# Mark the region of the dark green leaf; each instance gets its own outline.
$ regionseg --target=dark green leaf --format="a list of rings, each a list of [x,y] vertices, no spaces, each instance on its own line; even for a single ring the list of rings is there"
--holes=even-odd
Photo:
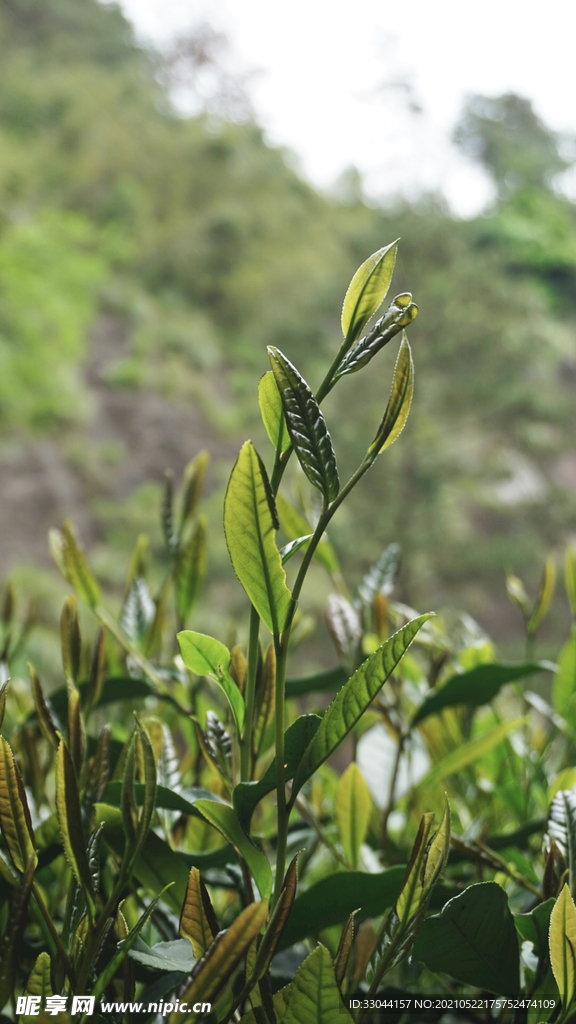
[[[348,679],[348,674],[342,666],[319,671],[308,676],[291,678],[286,679],[286,697],[290,698],[304,695],[315,692],[333,692],[340,689]]]
[[[421,961],[433,972],[447,973],[458,981],[508,997],[517,996],[519,989],[519,959],[517,935],[504,890],[494,882],[474,884],[445,905],[441,913],[424,921],[414,946],[414,959]]]
[[[185,974],[192,970],[195,963],[195,959],[190,941],[186,938],[169,941],[159,942],[150,948],[139,935],[128,954],[134,960],[149,968],[164,971],[177,971]]]
[[[364,262],[356,272],[347,291],[342,310],[342,331],[350,347],[353,344],[385,298],[392,278],[398,245],[398,239],[373,254]]]
[[[210,791],[201,787],[185,789],[178,792],[158,784],[156,788],[156,804],[158,808],[176,811],[180,813],[188,814],[198,817],[202,817],[195,804],[198,799],[207,799],[216,800],[220,799]],[[113,807],[120,807],[121,799],[121,782],[117,780],[108,783],[101,801]],[[136,804],[140,806],[144,804],[145,788],[144,783],[135,783],[134,792]]]
[[[294,775],[305,749],[319,727],[321,720],[317,715],[305,715],[298,718],[287,730],[284,737],[284,761],[286,765],[284,775],[286,781],[290,780]],[[253,812],[259,801],[276,787],[276,763],[274,759],[260,781],[240,783],[235,787],[233,795],[233,804],[239,819],[244,829],[248,830]]]
[[[184,472],[183,488],[179,535],[181,537],[187,522],[193,518],[202,493],[204,478],[210,459],[209,453],[201,450],[188,464]]]
[[[441,687],[433,690],[425,699],[416,712],[412,720],[412,726],[446,707],[463,704],[470,707],[477,707],[492,701],[503,685],[535,673],[552,670],[554,666],[547,662],[527,662],[525,663],[492,663],[479,665],[470,670],[454,676]]]
[[[231,475],[225,499],[224,520],[226,539],[233,567],[250,600],[268,629],[275,635],[284,631],[293,608],[292,598],[286,583],[286,576],[275,540],[275,531],[277,523],[274,503],[265,469],[251,442],[247,441],[243,446]]]
[[[64,851],[68,862],[78,883],[82,887],[93,903],[94,897],[92,878],[88,862],[86,843],[82,827],[82,820],[77,781],[71,757],[65,742],[61,740],[58,750],[56,772],[56,807]]]
[[[81,652],[81,643],[76,600],[74,595],[69,595],[64,604],[61,616],[61,636],[62,660],[66,677],[77,683],[80,664]]]
[[[304,379],[288,359],[275,347],[269,345],[268,350],[276,382],[282,401],[288,431],[295,451],[301,466],[310,483],[320,491],[328,504],[337,497],[339,490],[339,481],[336,460],[329,432],[321,410],[311,390]]]
[[[157,610],[146,582],[141,576],[135,576],[131,584],[123,606],[120,618],[120,625],[128,637],[137,645],[142,645]]]
[[[548,953],[548,939],[550,916],[555,903],[555,899],[551,898],[535,907],[530,913],[514,915],[516,929],[521,941],[528,941],[532,942],[536,957]]]
[[[306,781],[337,748],[375,698],[397,665],[423,624],[433,616],[431,612],[413,620],[399,630],[365,661],[342,688],[323,716],[319,729],[305,752],[294,779],[292,794],[293,800]]]

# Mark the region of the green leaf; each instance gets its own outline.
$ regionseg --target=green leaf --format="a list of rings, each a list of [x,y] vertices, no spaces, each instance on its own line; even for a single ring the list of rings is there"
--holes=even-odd
[[[556,844],[563,856],[569,871],[569,883],[571,890],[576,884],[576,793],[571,790],[562,790],[556,794],[551,805],[547,825],[547,831]]]
[[[348,679],[348,674],[341,665],[306,676],[286,679],[286,697],[291,698],[315,692],[333,692],[340,689]]]
[[[190,872],[187,890],[180,918],[179,931],[192,945],[195,958],[200,959],[205,953],[219,930],[208,892],[198,869],[193,867]]]
[[[9,683],[9,680],[6,680],[0,687],[0,729],[3,723],[5,713]]]
[[[13,995],[17,973],[20,964],[23,936],[26,924],[28,903],[34,882],[36,859],[35,855],[31,855],[18,881],[18,885],[12,896],[8,920],[0,941],[0,1011]]]
[[[91,872],[89,866],[84,835],[82,827],[82,819],[77,781],[71,757],[65,742],[61,739],[58,750],[56,768],[56,808],[65,856],[78,883],[84,890],[94,906],[94,895]]]
[[[50,706],[45,697],[37,674],[33,666],[29,665],[31,680],[33,699],[39,726],[44,737],[56,751],[59,743],[57,728],[53,718]]]
[[[366,783],[356,762],[352,762],[341,777],[336,790],[334,812],[344,853],[348,862],[354,869],[357,865],[361,846],[365,839],[369,824],[372,807],[372,800]]]
[[[426,864],[426,854],[433,824],[434,815],[429,813],[422,816],[416,840],[413,845],[402,888],[395,907],[400,924],[404,925],[413,918],[420,908],[424,898],[424,871]]]
[[[284,736],[284,760],[285,764],[284,777],[286,782],[293,778],[295,772],[306,748],[319,727],[321,720],[317,715],[302,715],[288,729]],[[276,788],[276,763],[274,759],[263,776],[259,781],[239,783],[235,788],[233,794],[233,804],[243,828],[247,831],[255,808],[261,799]]]
[[[522,942],[527,941],[532,942],[535,955],[539,957],[547,953],[549,928],[551,912],[556,902],[553,897],[535,907],[530,913],[513,915],[517,932]]]
[[[290,448],[291,442],[285,420],[282,400],[275,380],[274,373],[270,369],[260,379],[258,387],[258,396],[261,415],[268,436],[275,450],[282,453]]]
[[[94,609],[100,602],[100,589],[90,569],[86,558],[74,533],[71,523],[66,521],[63,532],[56,530],[50,531],[50,540],[51,552],[58,567],[64,576],[73,587],[84,602]]]
[[[318,933],[329,927],[345,922],[353,911],[358,910],[357,921],[379,916],[394,903],[400,893],[406,865],[398,865],[381,872],[371,874],[358,871],[339,871],[336,876],[326,876],[297,896],[280,948],[284,949],[307,938],[311,933]]]
[[[553,558],[549,557],[546,561],[544,568],[539,590],[533,610],[527,622],[526,627],[529,634],[533,635],[537,632],[538,627],[547,614],[554,594],[556,578],[556,566]]]
[[[304,379],[290,361],[275,347],[269,345],[268,350],[276,382],[282,401],[288,431],[295,451],[301,466],[310,483],[322,493],[326,503],[333,501],[339,493],[339,481],[335,455],[326,423],[317,401]]]
[[[523,719],[519,718],[514,720],[502,723],[486,731],[473,739],[463,743],[435,764],[423,778],[418,781],[416,788],[423,790],[436,784],[451,774],[455,774],[481,758],[501,742],[522,723]]]
[[[213,997],[222,993],[227,983],[232,980],[235,970],[245,955],[252,942],[259,933],[265,921],[267,912],[267,902],[250,903],[234,921],[227,930],[219,932],[204,956],[198,963],[192,973],[190,983],[181,996],[181,1002],[192,1006],[197,1002],[210,1001]],[[174,1011],[169,1018],[170,1024],[177,1024],[189,1015],[180,1011]]]
[[[250,869],[255,880],[261,895],[266,898],[270,896],[272,889],[272,874],[268,858],[255,846],[242,829],[240,822],[233,808],[226,804],[215,800],[199,799],[196,803],[196,807],[207,820],[235,847]]]
[[[400,558],[400,548],[398,544],[392,543],[385,549],[377,562],[363,578],[358,588],[358,596],[365,610],[370,610],[375,596],[378,592],[387,597],[392,591],[398,571]]]
[[[41,1009],[44,1009],[46,996],[52,996],[51,973],[51,961],[48,953],[42,952],[37,958],[27,981],[25,992],[26,995],[37,996],[41,998]]]
[[[185,974],[192,970],[196,961],[191,945],[187,938],[183,938],[171,941],[158,942],[154,946],[150,947],[138,936],[128,954],[130,958],[148,968],[165,972],[178,971]]]
[[[341,935],[337,952],[334,962],[335,975],[338,986],[341,990],[346,974],[347,966],[354,938],[355,928],[355,920],[356,912],[353,912],[349,917],[344,927]]]
[[[230,673],[230,664],[231,656],[227,647],[214,638],[191,631],[181,631],[177,636],[183,661],[187,668],[198,676],[208,676],[218,683],[225,693],[229,701],[234,717],[239,735],[243,728],[245,716],[245,703],[238,687]]]
[[[492,701],[503,685],[532,674],[539,672],[552,670],[554,666],[547,662],[528,662],[524,663],[486,663],[478,665],[470,670],[451,677],[444,685],[433,690],[424,700],[414,715],[411,723],[412,727],[432,714],[436,714],[444,708],[461,704],[470,707],[478,707]]]
[[[576,617],[576,545],[568,545],[566,552],[565,565],[565,586],[570,608],[574,617]]]
[[[156,807],[194,816],[201,816],[195,805],[198,799],[208,799],[219,800],[217,796],[210,791],[201,787],[186,789],[176,792],[159,784],[156,788]],[[102,798],[103,802],[113,807],[119,807],[121,800],[121,781],[115,780],[108,783]],[[141,783],[135,783],[134,788],[135,803],[140,806],[144,803],[145,793],[145,785]]]
[[[391,637],[361,665],[339,692],[324,714],[319,729],[305,752],[294,779],[291,800],[295,799],[302,786],[337,748],[372,702],[397,665],[423,624],[432,617],[432,613],[427,613],[409,622]]]
[[[227,544],[234,570],[250,600],[268,629],[275,635],[284,631],[293,609],[292,596],[286,584],[286,576],[275,540],[276,521],[274,503],[264,467],[251,442],[247,441],[242,447],[229,481],[224,508],[224,524]]]
[[[207,451],[201,451],[189,462],[184,471],[179,535],[181,539],[186,524],[193,518],[202,493],[204,478],[211,457]]]
[[[28,804],[21,776],[10,746],[4,738],[0,736],[0,827],[10,856],[15,866],[20,872],[24,872],[31,857],[36,864],[35,838]]]
[[[313,531],[309,522],[293,505],[284,498],[282,494],[277,494],[276,499],[276,507],[281,529],[291,541],[299,539],[305,535],[311,536]],[[314,557],[331,575],[339,570],[338,560],[331,544],[325,534],[316,547]]]
[[[576,909],[568,885],[565,884],[556,902],[551,914],[549,937],[550,958],[553,973],[559,989],[562,1005],[565,1011],[572,1003],[576,989]]]
[[[206,522],[204,517],[200,517],[194,528],[188,541],[180,550],[175,563],[174,574],[175,595],[178,614],[181,623],[185,623],[189,616],[198,598],[206,571],[207,558],[206,535]]]
[[[291,557],[304,547],[308,545],[309,542],[312,538],[313,534],[309,534],[304,536],[294,539],[280,549],[280,552],[282,561],[282,565],[285,565]]]
[[[143,809],[138,822],[136,837],[136,851],[140,848],[150,827],[154,811],[157,786],[157,769],[152,745],[148,733],[135,716],[137,743],[142,755],[144,770],[144,790]]]
[[[418,306],[413,302],[411,293],[402,293],[395,298],[383,317],[379,319],[370,332],[355,345],[347,354],[340,364],[332,379],[332,386],[343,376],[357,372],[369,363],[373,357],[403,329],[413,322],[418,315]]]
[[[566,719],[572,726],[576,726],[576,624],[573,624],[569,638],[562,648],[558,658],[558,670],[552,683],[552,700],[554,709]]]
[[[296,895],[297,883],[297,864],[300,853],[297,853],[291,862],[285,876],[278,900],[272,913],[257,953],[253,970],[250,975],[252,983],[259,981],[266,973],[277,950],[291,913]]]
[[[61,636],[62,658],[65,675],[76,683],[78,678],[81,654],[81,643],[76,600],[74,595],[69,595],[64,604],[61,616]]]
[[[362,264],[353,277],[345,297],[342,313],[342,331],[349,345],[353,344],[383,301],[388,291],[393,273],[398,243],[398,239],[373,254]]]
[[[424,920],[414,946],[413,958],[425,964],[431,971],[445,973],[462,983],[508,997],[517,996],[519,989],[519,958],[517,934],[504,890],[493,881],[473,885],[447,903],[440,914]]]
[[[292,983],[282,1024],[339,1024],[347,1020],[352,1022],[353,1018],[344,1005],[336,980],[333,964],[328,950],[320,944],[301,964]]]
[[[404,333],[394,371],[389,401],[383,418],[374,440],[367,451],[375,456],[392,445],[402,431],[406,423],[411,405],[414,387],[414,366],[410,346]]]

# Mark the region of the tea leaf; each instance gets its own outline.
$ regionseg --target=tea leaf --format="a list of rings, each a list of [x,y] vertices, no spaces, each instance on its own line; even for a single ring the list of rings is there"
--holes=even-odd
[[[396,903],[396,911],[400,924],[404,925],[413,918],[420,908],[424,897],[424,871],[426,863],[426,853],[434,816],[433,814],[424,814],[421,820],[418,833],[413,846],[401,892]]]
[[[554,594],[556,579],[556,566],[553,558],[549,557],[546,561],[544,568],[539,590],[533,610],[527,622],[526,626],[527,632],[531,635],[535,634],[540,624],[547,614]]]
[[[342,845],[346,859],[354,869],[357,865],[361,846],[366,836],[369,824],[372,806],[371,796],[365,781],[356,762],[352,762],[341,777],[336,792],[334,808],[334,812]]]
[[[436,714],[444,708],[462,704],[471,707],[478,707],[492,701],[502,687],[508,683],[535,673],[552,670],[553,666],[547,662],[527,662],[525,663],[484,663],[452,677],[442,686],[434,689],[424,700],[412,718],[412,727],[432,714]]]
[[[282,565],[285,565],[292,556],[308,544],[308,543],[312,538],[313,534],[310,534],[294,539],[280,549],[280,552],[282,561]]]
[[[275,450],[283,453],[292,445],[285,420],[282,399],[272,370],[265,373],[260,379],[258,387],[258,396],[261,415],[268,436]]]
[[[236,683],[230,673],[230,664],[231,656],[227,647],[214,638],[188,630],[180,632],[177,637],[183,661],[187,668],[198,676],[208,676],[218,683],[225,692],[231,707],[239,735],[244,725],[245,711],[244,700]]]
[[[91,659],[90,672],[90,677],[87,685],[85,701],[87,709],[89,710],[98,705],[102,696],[105,679],[106,653],[105,646],[105,636],[103,628],[101,626],[97,632]]]
[[[0,827],[10,856],[16,868],[21,872],[25,871],[31,857],[36,864],[35,839],[28,805],[21,776],[10,746],[4,738],[0,736]]]
[[[576,886],[576,793],[571,790],[562,790],[556,794],[550,808],[547,826],[547,830],[564,858],[569,872],[569,881],[570,889]]]
[[[373,254],[362,264],[353,277],[345,296],[342,313],[342,331],[348,343],[352,345],[383,301],[389,288],[394,268],[398,243],[398,239]]]
[[[390,396],[384,416],[373,442],[369,447],[368,452],[373,453],[374,457],[392,445],[402,431],[406,423],[410,409],[413,395],[414,383],[414,366],[410,346],[404,333],[395,367]]]
[[[277,348],[269,346],[268,350],[277,386],[280,393],[288,431],[295,451],[301,466],[310,483],[321,492],[327,505],[337,497],[339,490],[339,482],[336,460],[330,436],[324,418],[317,401],[304,379],[293,365]]]
[[[260,689],[257,713],[253,736],[253,746],[255,755],[259,753],[266,730],[274,718],[275,710],[276,675],[276,657],[274,645],[270,644],[265,657],[262,674],[262,680]]]
[[[345,1008],[335,976],[333,964],[328,950],[320,944],[303,962],[299,967],[291,987],[285,1013],[282,1019],[282,1024],[300,1024],[304,1021],[308,1024],[339,1024],[343,1021],[353,1021],[352,1015]]]
[[[50,745],[57,751],[59,741],[56,724],[54,721],[50,707],[44,696],[40,682],[36,672],[33,666],[29,665],[31,680],[33,700],[41,732]]]
[[[70,679],[68,685],[69,696],[68,697],[68,741],[70,753],[76,774],[79,779],[84,759],[86,740],[84,723],[81,715],[80,706],[80,694]]]
[[[340,689],[348,679],[348,674],[341,665],[302,677],[286,678],[286,697],[290,698],[314,692],[333,692]]]
[[[69,595],[64,604],[61,616],[61,636],[62,658],[65,673],[73,682],[77,682],[79,673],[81,653],[81,643],[76,600],[74,595]]]
[[[463,893],[448,901],[440,914],[426,919],[423,923],[414,946],[413,958],[422,962],[432,971],[446,973],[460,982],[501,995],[513,997],[519,992],[519,959],[517,935],[504,890],[495,881],[471,885]]]
[[[305,517],[289,502],[279,493],[276,497],[276,506],[281,528],[291,542],[301,539],[305,535],[312,536],[312,527]],[[338,560],[331,544],[325,534],[317,546],[314,556],[331,575],[339,570]]]
[[[173,555],[177,552],[178,548],[179,539],[175,529],[173,503],[174,499],[173,475],[170,470],[166,470],[163,495],[161,505],[161,520],[164,538],[168,552]]]
[[[250,600],[268,629],[275,635],[284,631],[293,608],[292,598],[286,583],[286,576],[275,540],[276,523],[274,502],[264,467],[251,442],[247,441],[243,446],[231,475],[225,499],[224,524],[228,548],[234,570]]]
[[[56,769],[56,808],[65,856],[78,884],[83,887],[94,905],[94,894],[91,873],[89,867],[84,836],[82,828],[82,819],[77,781],[71,757],[65,742],[61,739],[58,750]]]
[[[350,662],[352,669],[357,663],[360,643],[362,636],[362,627],[356,610],[342,594],[329,594],[326,611],[326,621],[338,653],[343,661]]]
[[[203,957],[193,970],[188,987],[184,989],[181,1000],[190,1006],[197,1002],[208,1001],[215,995],[220,995],[226,985],[232,978],[235,970],[245,955],[252,941],[260,931],[265,921],[267,912],[267,902],[250,903],[241,913],[227,930],[219,932]],[[187,1014],[180,1011],[174,1011],[169,1018],[170,1024],[178,1024]]]
[[[349,958],[354,938],[356,912],[353,912],[349,917],[343,929],[334,963],[335,976],[337,984],[341,988],[345,977]]]
[[[284,736],[284,758],[285,764],[284,777],[287,782],[293,777],[304,752],[311,739],[319,727],[321,720],[317,715],[302,715],[288,729]],[[233,804],[239,819],[244,829],[248,830],[253,812],[259,801],[276,788],[276,763],[274,759],[261,779],[256,782],[239,783],[235,788],[233,794]]]
[[[558,898],[552,911],[550,921],[549,942],[551,966],[561,997],[563,1008],[567,1009],[573,1001],[576,989],[576,909],[568,885],[565,884]]]
[[[198,869],[193,867],[190,872],[186,895],[181,914],[179,927],[180,935],[187,938],[192,944],[194,955],[197,961],[204,955],[219,930],[208,892]]]
[[[245,833],[233,808],[226,804],[213,800],[200,799],[196,801],[196,807],[207,820],[235,847],[250,869],[262,896],[266,897],[270,896],[272,888],[272,874],[268,858],[256,847]]]
[[[558,670],[554,678],[552,686],[552,700],[554,708],[572,725],[576,725],[576,624],[573,624],[569,638],[563,646],[558,658]]]
[[[142,753],[144,766],[144,793],[143,810],[138,822],[136,837],[136,852],[138,851],[149,829],[154,811],[157,783],[157,769],[151,742],[146,730],[134,715],[137,733],[137,744]]]
[[[423,790],[436,784],[451,774],[455,774],[481,758],[501,742],[522,723],[523,719],[519,718],[508,722],[504,722],[486,731],[473,739],[463,743],[435,764],[417,784],[418,789]]]
[[[385,549],[375,565],[364,576],[358,588],[358,596],[365,610],[369,610],[372,606],[375,595],[380,593],[387,597],[392,591],[398,571],[400,558],[400,548],[398,544],[392,543]]]
[[[9,680],[6,680],[0,687],[0,729],[3,723],[5,713],[9,683]]]
[[[181,622],[185,623],[198,597],[205,576],[207,560],[206,535],[205,517],[200,517],[187,543],[180,551],[175,566],[175,592],[178,614]]]
[[[207,451],[200,451],[188,464],[184,472],[183,489],[179,533],[181,537],[186,524],[193,517],[201,497],[205,475],[211,457]]]
[[[576,617],[576,546],[569,545],[566,550],[565,567],[565,586],[570,608],[574,617]]]
[[[65,577],[85,603],[94,609],[100,602],[100,589],[90,569],[85,556],[73,531],[71,523],[65,522],[63,533],[59,531],[51,531],[52,552],[56,559],[58,565]],[[62,553],[59,561],[57,552]]]
[[[298,853],[291,862],[285,876],[279,897],[257,953],[253,972],[249,977],[255,982],[262,978],[266,973],[277,950],[292,910],[296,894],[297,884],[297,864],[300,853]]]
[[[51,962],[49,954],[43,951],[37,958],[30,974],[26,985],[25,994],[33,996],[40,996],[41,1000],[41,1009],[44,1009],[45,1001],[46,997],[52,995],[51,976]]]
[[[451,828],[451,814],[449,802],[446,797],[443,816],[439,827],[432,839],[427,852],[424,871],[423,882],[426,891],[430,890],[447,864],[450,850]]]
[[[4,1006],[9,998],[14,995],[15,976],[18,968],[26,919],[28,904],[34,881],[34,876],[37,858],[34,852],[28,860],[12,897],[8,921],[0,941],[0,1011]]]
[[[418,315],[418,306],[413,302],[411,293],[402,293],[395,298],[383,317],[381,317],[367,335],[359,341],[347,354],[339,366],[332,379],[332,386],[343,376],[356,372],[368,364],[375,355],[387,344],[405,327],[412,323]]]
[[[339,692],[324,714],[317,732],[305,752],[296,774],[292,789],[292,800],[306,781],[337,748],[372,702],[397,665],[423,624],[432,617],[432,613],[427,613],[409,622],[386,641],[356,671]]]
[[[167,972],[179,972],[187,975],[194,967],[195,959],[190,943],[187,938],[168,941],[161,941],[150,947],[143,940],[139,935],[128,952],[128,956],[134,961],[152,969]]]
[[[110,758],[111,726],[107,723],[100,732],[95,753],[88,765],[86,788],[86,800],[90,805],[101,800],[106,789],[110,777],[111,769]]]

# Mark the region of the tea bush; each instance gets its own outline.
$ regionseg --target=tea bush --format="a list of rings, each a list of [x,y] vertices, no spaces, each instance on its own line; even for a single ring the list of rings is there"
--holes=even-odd
[[[177,497],[168,476],[161,510],[168,571],[154,594],[146,579],[146,538],[135,545],[120,613],[113,616],[70,523],[49,537],[54,560],[72,589],[61,615],[62,677],[47,688],[30,665],[31,685],[4,681],[0,693],[0,826],[0,999],[6,1020],[86,1019],[90,1012],[71,997],[93,996],[96,1020],[239,1021],[249,1024],[330,1024],[337,1021],[378,1019],[378,1007],[387,1007],[392,1020],[420,1021],[415,995],[439,998],[435,1020],[565,1021],[573,1014],[576,979],[576,792],[576,625],[555,665],[535,659],[534,644],[554,591],[554,566],[548,562],[534,603],[515,576],[508,579],[508,592],[524,616],[528,649],[524,662],[502,662],[479,627],[464,615],[452,636],[432,613],[420,614],[393,598],[400,549],[391,544],[351,595],[326,530],[337,510],[403,430],[413,397],[414,367],[405,329],[419,313],[410,293],[399,294],[371,327],[391,284],[397,242],[374,253],[355,274],[343,304],[341,345],[316,394],[281,350],[269,348],[271,367],[257,385],[260,410],[272,447],[269,470],[250,440],[243,445],[230,476],[224,507],[224,532],[234,572],[247,597],[247,619],[231,642],[191,630],[207,567],[207,524],[200,511],[207,454],[190,462]],[[361,371],[400,333],[401,340],[385,413],[355,471],[343,485],[321,402],[348,375]],[[290,673],[290,654],[308,627],[300,598],[313,558],[324,568],[332,588],[325,613],[337,656],[329,670],[297,677]],[[3,604],[2,667],[25,651],[33,619],[19,620],[9,586]],[[299,507],[282,491],[285,469],[294,455],[302,472]],[[568,550],[565,584],[572,614],[576,616],[576,552]],[[552,675],[551,703],[530,689],[530,680]],[[79,622],[78,599],[98,623],[94,637]]]

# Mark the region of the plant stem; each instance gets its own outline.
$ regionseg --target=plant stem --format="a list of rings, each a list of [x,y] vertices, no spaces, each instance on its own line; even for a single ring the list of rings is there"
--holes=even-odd
[[[255,691],[258,659],[258,646],[260,618],[256,609],[252,605],[250,617],[250,629],[245,700],[246,710],[244,733],[241,743],[241,781],[249,781],[251,773],[252,741],[254,718]]]
[[[281,637],[275,639],[276,665],[275,696],[275,749],[276,771],[277,809],[277,841],[275,882],[272,907],[274,907],[280,895],[284,878],[286,862],[287,838],[289,815],[286,802],[284,752],[285,684],[287,657],[291,625],[291,620]]]

